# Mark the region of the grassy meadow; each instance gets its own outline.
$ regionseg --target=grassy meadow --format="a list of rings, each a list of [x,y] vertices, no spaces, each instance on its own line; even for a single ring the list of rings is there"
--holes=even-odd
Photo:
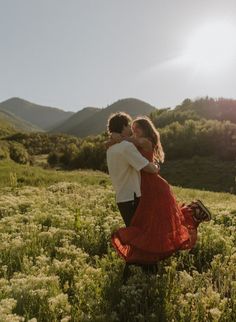
[[[170,183],[174,185],[182,186],[187,188],[191,188],[203,190],[207,190],[219,192],[234,192],[236,195],[236,165],[235,161],[224,161],[218,160],[213,157],[202,157],[196,156],[190,159],[183,159],[167,161],[161,166],[161,175]]]
[[[98,171],[59,171],[17,164],[12,161],[0,161],[0,318],[0,322],[25,321],[74,321],[91,322],[132,321],[164,322],[215,321],[236,321],[235,237],[236,196],[231,194],[173,187],[179,201],[189,201],[195,198],[200,198],[208,205],[213,214],[213,221],[199,225],[199,238],[196,246],[191,252],[185,251],[180,252],[158,264],[158,274],[153,276],[144,275],[139,267],[132,267],[133,275],[126,286],[122,285],[123,260],[117,255],[110,242],[111,232],[124,224],[114,202],[114,193],[107,175]]]

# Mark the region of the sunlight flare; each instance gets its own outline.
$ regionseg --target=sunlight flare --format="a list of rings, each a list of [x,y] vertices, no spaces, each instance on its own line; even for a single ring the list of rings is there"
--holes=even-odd
[[[222,72],[226,70],[231,67],[236,60],[236,27],[233,23],[225,21],[220,22],[212,23],[207,23],[203,25],[190,34],[189,38],[187,40],[186,47],[184,50],[183,54],[177,61],[182,64],[189,65],[197,72],[203,73],[216,72]]]

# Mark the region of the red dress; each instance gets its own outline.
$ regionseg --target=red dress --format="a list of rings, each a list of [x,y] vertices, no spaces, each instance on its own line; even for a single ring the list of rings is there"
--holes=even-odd
[[[167,181],[157,174],[151,174],[141,170],[141,197],[138,206],[129,226],[120,228],[112,234],[111,239],[112,244],[120,256],[130,263],[154,263],[169,256],[178,250],[182,249],[190,249],[195,245],[197,238],[197,229],[198,223],[194,221],[191,213],[186,206],[180,206],[177,202],[170,186]],[[147,158],[149,161],[153,161],[153,152],[146,151],[139,149],[143,156]]]

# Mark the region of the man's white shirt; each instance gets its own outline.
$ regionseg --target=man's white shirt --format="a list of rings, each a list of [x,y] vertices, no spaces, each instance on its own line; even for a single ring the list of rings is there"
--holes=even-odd
[[[107,162],[109,174],[110,175],[113,187],[116,193],[116,203],[129,201],[134,199],[134,194],[135,192],[137,197],[141,197],[141,188],[140,190],[141,181],[140,170],[146,166],[150,162],[142,156],[133,143],[124,140],[124,141],[113,145],[107,149]]]

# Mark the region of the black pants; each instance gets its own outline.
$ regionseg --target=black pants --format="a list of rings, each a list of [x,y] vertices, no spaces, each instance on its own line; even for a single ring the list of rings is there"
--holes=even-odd
[[[135,193],[134,194],[134,199],[131,201],[117,203],[118,208],[124,221],[126,226],[129,226],[131,222],[131,220],[138,206],[140,199],[140,197],[137,197]]]
[[[134,199],[131,201],[117,203],[118,208],[124,221],[126,226],[129,226],[131,222],[133,215],[134,215],[139,203],[140,199],[140,197],[137,197],[135,193],[134,194]],[[128,267],[129,265],[133,265],[140,266],[144,272],[148,273],[151,272],[156,272],[156,264],[152,264],[126,263],[126,265],[124,271],[124,278],[126,279],[128,272]]]

